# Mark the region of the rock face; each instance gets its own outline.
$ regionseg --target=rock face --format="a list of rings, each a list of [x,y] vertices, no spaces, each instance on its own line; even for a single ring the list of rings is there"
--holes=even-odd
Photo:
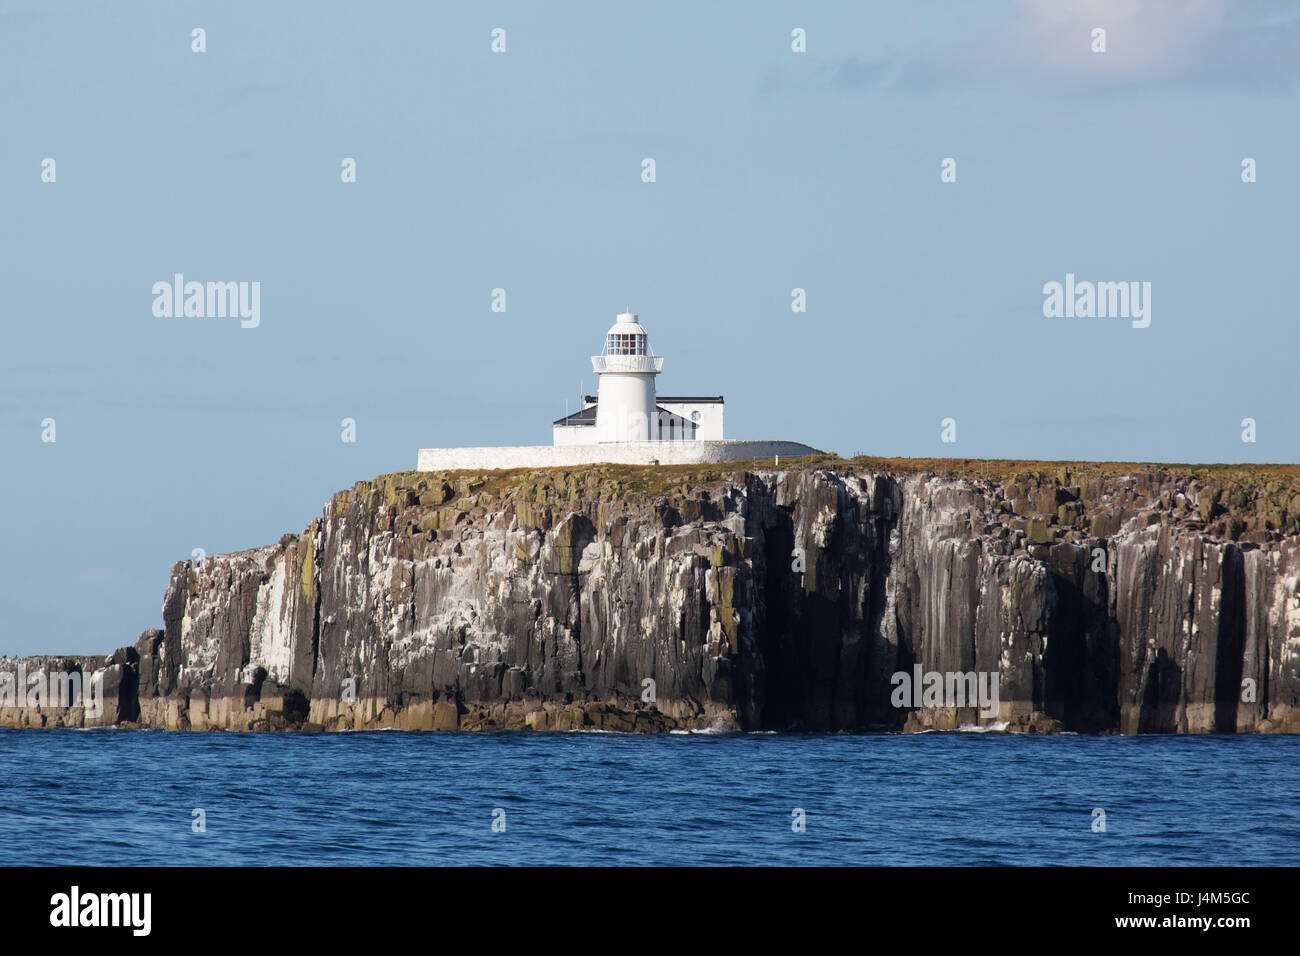
[[[1068,465],[992,476],[975,468],[915,471],[837,460],[818,467],[742,471],[614,466],[483,475],[400,472],[340,492],[311,527],[265,548],[174,565],[164,604],[164,628],[83,669],[113,671],[113,722],[171,729],[687,729],[919,730],[985,723],[1031,732],[1207,732],[1300,731],[1300,476]],[[997,713],[981,714],[972,701],[895,703],[893,675],[919,671],[997,675]],[[46,726],[52,715],[0,706],[0,725]]]

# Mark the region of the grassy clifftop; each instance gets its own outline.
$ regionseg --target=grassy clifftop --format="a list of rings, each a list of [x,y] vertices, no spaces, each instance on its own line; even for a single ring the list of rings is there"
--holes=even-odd
[[[664,499],[683,514],[708,510],[709,490],[728,482],[741,483],[746,473],[815,469],[849,475],[887,474],[900,478],[918,475],[970,480],[990,486],[993,498],[1003,500],[1008,518],[1041,519],[1059,534],[1107,536],[1135,514],[1149,512],[1225,539],[1265,542],[1300,533],[1300,464],[1180,464],[959,459],[840,458],[831,454],[801,458],[702,465],[650,466],[602,464],[577,467],[469,472],[396,472],[361,482],[333,497],[332,512],[340,515],[360,505],[372,509],[384,503],[395,527],[430,533],[505,507],[513,509],[525,523],[548,527],[553,510],[590,510],[593,503],[635,504]]]

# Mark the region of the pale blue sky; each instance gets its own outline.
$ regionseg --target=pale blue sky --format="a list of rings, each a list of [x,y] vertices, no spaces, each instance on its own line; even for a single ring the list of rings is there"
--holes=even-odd
[[[0,209],[6,229],[0,269],[0,443],[8,544],[0,557],[0,653],[109,651],[157,625],[169,566],[199,546],[212,553],[262,545],[305,526],[337,488],[414,465],[418,446],[549,443],[549,425],[593,378],[588,357],[625,304],[639,313],[665,363],[661,392],[726,395],[729,436],[799,440],[843,454],[1222,461],[1298,460],[1295,216],[1300,206],[1300,26],[1291,3],[1030,3],[648,4],[139,4],[7,3],[0,15]],[[179,271],[192,279],[261,281],[262,325],[245,331],[234,320],[154,318],[150,286]],[[1121,319],[1044,319],[1042,286],[1070,272],[1082,279],[1152,282],[1152,326],[1138,331]],[[1091,27],[1107,27],[1108,52],[1090,53]],[[340,183],[341,158],[356,157],[359,182]],[[958,443],[940,443],[940,419],[958,420]],[[791,288],[807,289],[808,314],[790,312]],[[492,288],[508,290],[508,313],[489,312]],[[489,52],[491,28],[507,29],[507,53]],[[344,416],[358,420],[357,444],[339,441]],[[957,159],[958,182],[940,183],[941,159]],[[1244,156],[1258,160],[1258,183],[1240,182]],[[207,29],[207,53],[190,52],[191,28]],[[1257,419],[1258,443],[1241,443],[1240,421]],[[790,52],[792,28],[807,30],[808,53]],[[57,183],[40,182],[42,158],[57,160]],[[57,443],[39,441],[44,417],[57,419]],[[656,159],[658,182],[640,182],[642,158]]]

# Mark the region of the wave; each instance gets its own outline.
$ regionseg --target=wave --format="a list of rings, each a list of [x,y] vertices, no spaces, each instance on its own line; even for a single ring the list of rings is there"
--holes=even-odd
[[[978,733],[1005,732],[1010,723],[1006,722],[996,722],[986,726],[982,726],[971,724],[965,724],[957,728],[956,732],[963,733]]]

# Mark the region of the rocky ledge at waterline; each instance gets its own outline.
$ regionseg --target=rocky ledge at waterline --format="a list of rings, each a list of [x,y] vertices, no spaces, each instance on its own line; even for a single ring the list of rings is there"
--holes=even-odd
[[[163,608],[163,625],[107,658],[27,659],[29,670],[103,673],[103,713],[23,705],[0,709],[0,724],[11,726],[106,724],[172,729],[495,729],[661,731],[674,729],[921,730],[980,724],[1034,732],[1300,732],[1300,466],[1173,466],[841,459],[825,456],[779,468],[593,466],[574,470],[387,475],[338,493],[311,526],[268,547],[175,564]],[[891,677],[918,667],[926,671],[996,674],[1000,691],[996,717],[960,707],[895,708]]]

